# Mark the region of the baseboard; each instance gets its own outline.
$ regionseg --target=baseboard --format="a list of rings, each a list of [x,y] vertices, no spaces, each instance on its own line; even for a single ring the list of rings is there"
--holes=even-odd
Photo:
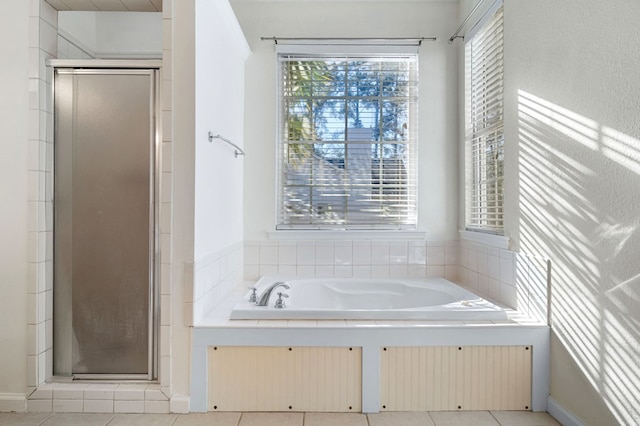
[[[190,405],[190,397],[188,396],[173,395],[170,400],[170,412],[175,413],[184,414],[189,413]]]
[[[4,393],[0,393],[0,412],[26,412],[27,405],[26,404],[26,394]]]
[[[547,400],[547,412],[559,422],[564,426],[584,426],[582,422],[576,417],[571,413],[559,404],[550,396],[549,396]]]

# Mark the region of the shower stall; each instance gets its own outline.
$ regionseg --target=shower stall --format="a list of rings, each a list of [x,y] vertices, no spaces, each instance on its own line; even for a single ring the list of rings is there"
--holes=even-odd
[[[157,376],[158,317],[157,313],[158,241],[159,146],[158,103],[159,71],[155,68],[91,68],[54,65],[54,332],[53,375],[78,379],[121,379],[154,380]]]

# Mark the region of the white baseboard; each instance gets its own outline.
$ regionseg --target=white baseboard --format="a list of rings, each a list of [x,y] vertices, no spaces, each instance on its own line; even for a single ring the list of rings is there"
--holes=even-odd
[[[170,412],[175,413],[184,414],[189,413],[190,405],[190,397],[188,396],[173,395],[170,400]]]
[[[26,394],[4,393],[0,393],[0,412],[26,412],[27,405],[26,404]]]
[[[550,396],[549,396],[547,400],[547,412],[559,422],[564,426],[584,426],[582,422],[570,412],[560,405]]]

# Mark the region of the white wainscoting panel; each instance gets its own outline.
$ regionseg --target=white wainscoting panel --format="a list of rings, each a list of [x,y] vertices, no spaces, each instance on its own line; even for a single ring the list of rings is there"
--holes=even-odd
[[[531,346],[461,346],[459,347],[386,347],[381,349],[381,411],[431,411],[454,410],[531,410]]]
[[[362,361],[361,348],[356,347],[241,347],[220,346],[208,348],[208,411],[292,411],[323,412],[361,412]]]

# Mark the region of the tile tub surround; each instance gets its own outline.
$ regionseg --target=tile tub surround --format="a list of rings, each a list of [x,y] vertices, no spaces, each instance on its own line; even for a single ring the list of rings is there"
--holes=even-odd
[[[465,240],[440,241],[395,239],[391,240],[290,240],[270,239],[272,240],[244,241],[244,280],[255,281],[264,275],[307,278],[320,277],[392,278],[422,278],[438,276],[467,287],[485,298],[524,312],[531,317],[546,321],[547,313],[546,303],[548,282],[549,260]]]
[[[342,277],[419,278],[431,276],[441,276],[453,281],[457,280],[458,270],[458,241],[390,240],[355,240],[278,240],[244,241],[244,280],[255,280],[264,275],[275,275],[299,277]]]

